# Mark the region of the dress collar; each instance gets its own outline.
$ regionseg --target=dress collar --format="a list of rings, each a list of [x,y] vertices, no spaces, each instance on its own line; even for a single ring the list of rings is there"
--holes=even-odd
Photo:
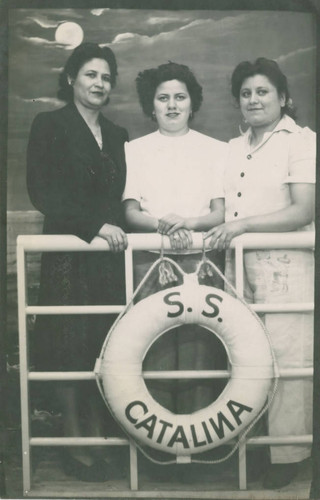
[[[281,119],[277,125],[272,132],[272,133],[278,131],[285,130],[292,133],[296,131],[300,128],[299,127],[293,119],[286,114],[281,118]]]
[[[262,141],[257,146],[252,148],[252,152],[258,149],[263,145],[264,145],[269,138],[275,133],[284,130],[293,133],[299,129],[299,127],[293,119],[286,114],[285,114],[278,123],[273,130],[265,133]],[[247,131],[243,135],[245,140],[248,147],[250,147],[250,141],[252,132],[252,128],[250,126]]]
[[[165,135],[161,133],[159,129],[155,131],[155,133],[161,140],[168,141],[178,140],[182,141],[191,135],[192,135],[193,131],[189,128],[187,132],[186,133],[182,135],[176,136]]]

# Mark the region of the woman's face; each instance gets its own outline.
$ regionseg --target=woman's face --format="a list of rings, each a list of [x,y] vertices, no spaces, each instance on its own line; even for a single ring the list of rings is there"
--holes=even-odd
[[[111,88],[111,81],[110,68],[108,64],[104,59],[94,58],[84,64],[80,69],[73,83],[74,99],[75,104],[91,109],[100,109],[105,103],[109,95]]]
[[[188,121],[192,108],[191,99],[185,83],[178,80],[170,80],[162,83],[157,87],[153,101],[155,114],[159,127],[160,132],[165,135],[174,136],[184,135],[188,130]]]
[[[240,90],[240,108],[244,118],[253,128],[263,128],[267,131],[272,131],[281,118],[281,109],[285,104],[285,97],[279,94],[277,89],[265,75],[257,74],[244,80]]]

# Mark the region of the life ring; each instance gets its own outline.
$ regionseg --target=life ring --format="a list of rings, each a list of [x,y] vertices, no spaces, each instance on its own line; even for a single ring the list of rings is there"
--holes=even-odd
[[[271,349],[262,325],[243,303],[219,289],[207,286],[189,283],[159,292],[144,299],[132,307],[120,320],[111,334],[101,357],[100,370],[104,393],[111,411],[125,431],[141,444],[182,457],[206,451],[221,445],[238,435],[258,414],[264,405],[273,376],[273,361]],[[212,404],[191,414],[175,414],[163,407],[152,398],[144,382],[142,371],[142,362],[149,348],[162,334],[171,329],[189,323],[195,323],[216,334],[222,341],[226,349],[231,367],[231,376],[224,390]]]

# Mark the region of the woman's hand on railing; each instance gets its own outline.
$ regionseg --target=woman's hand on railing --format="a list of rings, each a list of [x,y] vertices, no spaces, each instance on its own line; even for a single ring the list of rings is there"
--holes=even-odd
[[[190,229],[187,222],[189,220],[176,214],[171,213],[159,219],[158,232],[161,234],[169,236],[170,240],[171,248],[175,250],[187,250],[191,248],[193,243]]]
[[[169,239],[170,237],[170,242],[172,249],[177,250],[187,250],[191,248],[193,243],[191,232],[186,229],[180,229],[170,234]]]
[[[211,237],[210,243],[209,244],[211,248],[221,251],[230,247],[231,242],[233,238],[242,234],[246,232],[247,230],[245,219],[243,219],[236,221],[231,221],[217,226],[213,228],[203,235],[205,240]]]
[[[176,214],[172,213],[171,213],[164,216],[159,219],[158,230],[159,234],[164,234],[170,236],[173,232],[178,230],[179,229],[190,229],[188,226],[187,221],[188,219],[182,217]]]
[[[107,241],[111,251],[114,252],[119,252],[123,251],[127,248],[128,244],[127,235],[120,227],[106,223],[101,227],[98,236],[99,236]]]

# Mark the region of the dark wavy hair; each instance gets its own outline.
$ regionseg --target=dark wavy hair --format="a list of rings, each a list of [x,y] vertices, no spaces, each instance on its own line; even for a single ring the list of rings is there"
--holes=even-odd
[[[254,62],[244,61],[238,64],[234,70],[231,79],[232,94],[235,98],[238,104],[240,100],[240,91],[244,80],[257,74],[266,76],[276,88],[279,95],[285,95],[285,106],[281,108],[281,115],[282,117],[285,113],[294,119],[296,118],[296,113],[294,107],[292,106],[292,102],[289,91],[287,79],[286,77],[280,69],[277,63],[273,60],[261,57]]]
[[[115,56],[112,50],[107,47],[101,47],[95,43],[83,43],[76,47],[68,59],[62,72],[59,77],[59,88],[57,94],[59,99],[69,102],[73,102],[73,87],[68,82],[68,76],[74,80],[77,76],[79,71],[84,64],[93,59],[96,58],[105,60],[108,64],[110,68],[111,87],[115,86],[117,74],[117,65]]]
[[[136,85],[140,103],[144,113],[148,116],[152,118],[152,113],[154,109],[153,102],[157,87],[163,82],[173,80],[178,80],[185,83],[191,99],[193,113],[199,110],[203,99],[201,86],[188,66],[172,62],[168,62],[157,67],[158,68],[147,69],[139,73],[136,79]]]

